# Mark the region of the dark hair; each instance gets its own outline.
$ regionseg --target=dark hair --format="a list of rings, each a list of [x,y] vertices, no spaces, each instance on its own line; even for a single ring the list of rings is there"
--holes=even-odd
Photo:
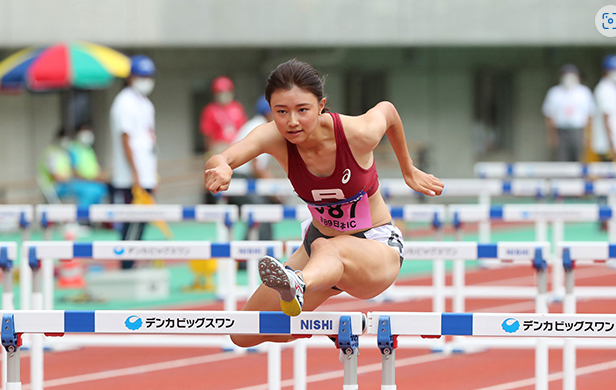
[[[325,78],[320,77],[317,71],[309,64],[298,60],[294,58],[278,65],[268,78],[265,93],[266,101],[271,104],[271,97],[274,92],[280,89],[291,90],[294,86],[311,93],[316,97],[319,102],[326,97],[324,93],[324,88]],[[329,110],[326,106],[322,112],[328,112]]]

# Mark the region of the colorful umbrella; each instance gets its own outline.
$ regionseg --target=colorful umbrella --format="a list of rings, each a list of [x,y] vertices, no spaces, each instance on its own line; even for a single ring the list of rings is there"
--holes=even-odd
[[[0,91],[14,91],[26,88],[36,92],[41,92],[71,88],[94,89],[103,88],[109,85],[115,77],[127,78],[130,72],[130,58],[116,51],[106,47],[86,42],[73,42],[41,47],[24,49],[10,56],[0,63]]]

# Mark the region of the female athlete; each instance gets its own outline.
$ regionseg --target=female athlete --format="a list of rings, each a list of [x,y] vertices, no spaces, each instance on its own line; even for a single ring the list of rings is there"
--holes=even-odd
[[[409,154],[402,123],[394,104],[382,101],[361,116],[348,116],[327,112],[322,80],[315,69],[306,63],[294,59],[279,65],[269,76],[265,94],[272,110],[274,121],[255,128],[247,137],[207,160],[205,174],[206,188],[214,193],[228,189],[234,169],[264,153],[272,155],[283,167],[296,193],[307,204],[313,218],[302,223],[303,245],[283,265],[273,257],[265,256],[259,261],[259,272],[263,283],[251,297],[243,309],[253,311],[274,311],[282,309],[287,315],[296,316],[303,310],[312,311],[330,297],[345,291],[356,298],[367,299],[377,296],[392,284],[400,271],[404,251],[401,233],[391,222],[391,216],[378,188],[379,184],[373,153],[384,134],[389,139],[407,185],[414,190],[429,196],[440,195],[444,186],[441,181],[415,167]],[[238,346],[247,347],[266,341],[289,341],[294,338],[286,336],[236,335],[231,338]]]

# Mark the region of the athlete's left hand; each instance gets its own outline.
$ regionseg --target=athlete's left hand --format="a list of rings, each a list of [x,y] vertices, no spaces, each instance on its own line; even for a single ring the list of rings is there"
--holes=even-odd
[[[429,196],[441,195],[444,185],[441,181],[432,174],[428,174],[422,171],[415,167],[413,167],[412,171],[409,175],[405,175],[405,183],[413,190]]]

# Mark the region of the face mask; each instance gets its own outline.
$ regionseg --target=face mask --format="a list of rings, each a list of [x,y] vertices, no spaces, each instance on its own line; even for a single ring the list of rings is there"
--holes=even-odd
[[[230,92],[222,92],[215,95],[215,99],[219,104],[224,105],[228,104],[233,101],[234,96],[233,92],[228,91]]]
[[[89,146],[93,145],[94,141],[95,141],[95,137],[92,131],[88,130],[83,130],[79,132],[77,136],[77,140],[81,143],[85,145],[89,145]]]
[[[136,90],[143,96],[147,96],[153,91],[155,84],[155,83],[154,79],[150,78],[135,77],[132,84],[132,87]]]
[[[578,76],[572,73],[565,73],[561,78],[561,84],[566,88],[571,88],[579,84],[579,80]]]

